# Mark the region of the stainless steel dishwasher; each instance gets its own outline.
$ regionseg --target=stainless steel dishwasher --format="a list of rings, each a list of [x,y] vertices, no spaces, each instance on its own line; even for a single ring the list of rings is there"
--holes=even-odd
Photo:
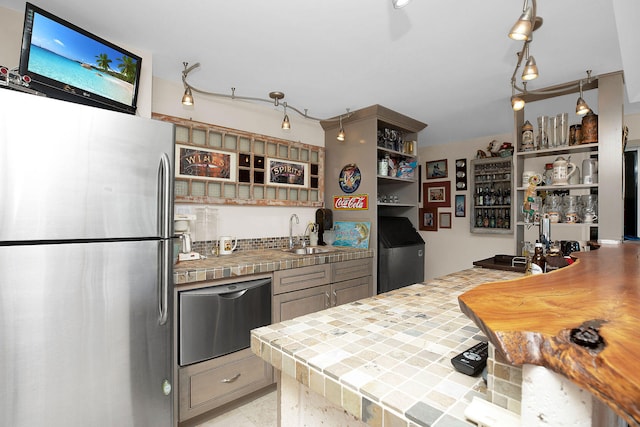
[[[250,347],[250,330],[271,323],[271,277],[178,292],[179,323],[178,327],[179,341],[179,365],[184,366],[221,356]]]

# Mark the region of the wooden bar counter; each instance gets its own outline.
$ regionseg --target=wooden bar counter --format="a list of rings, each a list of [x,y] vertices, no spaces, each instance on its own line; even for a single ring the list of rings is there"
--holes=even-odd
[[[513,365],[531,364],[545,367],[567,378],[580,387],[588,391],[605,403],[632,425],[640,425],[640,245],[635,242],[615,245],[604,245],[596,251],[574,253],[577,262],[567,267],[547,274],[530,276],[502,282],[483,284],[459,296],[460,309],[483,331],[499,352]]]

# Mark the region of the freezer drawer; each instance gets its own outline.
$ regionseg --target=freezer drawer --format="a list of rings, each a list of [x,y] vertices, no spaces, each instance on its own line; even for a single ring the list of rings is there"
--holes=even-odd
[[[179,365],[184,366],[221,356],[249,347],[251,330],[271,323],[271,277],[242,282],[179,292],[178,296],[179,308]]]

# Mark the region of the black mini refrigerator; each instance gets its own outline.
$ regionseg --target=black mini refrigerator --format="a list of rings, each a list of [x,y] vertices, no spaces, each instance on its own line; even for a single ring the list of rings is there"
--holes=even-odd
[[[404,217],[398,217],[380,216],[378,220],[378,293],[382,293],[416,283],[424,282],[424,253],[425,243],[408,218]]]

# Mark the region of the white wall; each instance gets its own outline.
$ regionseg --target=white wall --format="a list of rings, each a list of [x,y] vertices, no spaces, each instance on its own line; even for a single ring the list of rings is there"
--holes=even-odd
[[[256,133],[317,146],[324,146],[324,132],[318,122],[302,118],[294,113],[289,113],[291,128],[288,132],[280,128],[283,117],[282,107],[276,110],[273,105],[211,97],[194,93],[194,106],[188,107],[182,105],[181,100],[184,90],[180,79],[181,75],[176,75],[176,81],[171,82],[157,78],[153,79],[153,112]],[[240,239],[289,236],[289,218],[294,213],[299,217],[300,223],[294,226],[293,234],[302,234],[308,221],[315,222],[315,208],[291,207],[258,207],[223,205],[215,205],[218,212],[218,235],[232,235]],[[187,204],[177,204],[176,213],[194,213],[199,205]],[[265,93],[269,90],[265,86]]]
[[[512,235],[470,234],[470,206],[472,202],[469,190],[459,192],[455,188],[455,159],[467,158],[467,171],[470,171],[469,161],[475,158],[478,149],[486,150],[489,142],[495,139],[500,142],[512,142],[511,134],[503,134],[444,144],[419,148],[418,153],[421,164],[425,167],[425,162],[434,160],[447,159],[448,169],[448,176],[447,180],[451,182],[451,197],[455,200],[455,195],[466,194],[466,217],[455,217],[453,202],[451,208],[439,208],[438,212],[450,212],[452,216],[452,228],[435,231],[419,231],[425,242],[425,280],[440,276],[464,269],[473,267],[473,261],[485,259],[497,254],[515,255],[515,246]],[[422,182],[426,182],[425,177],[427,172],[423,172]],[[436,182],[434,179],[428,182]]]

